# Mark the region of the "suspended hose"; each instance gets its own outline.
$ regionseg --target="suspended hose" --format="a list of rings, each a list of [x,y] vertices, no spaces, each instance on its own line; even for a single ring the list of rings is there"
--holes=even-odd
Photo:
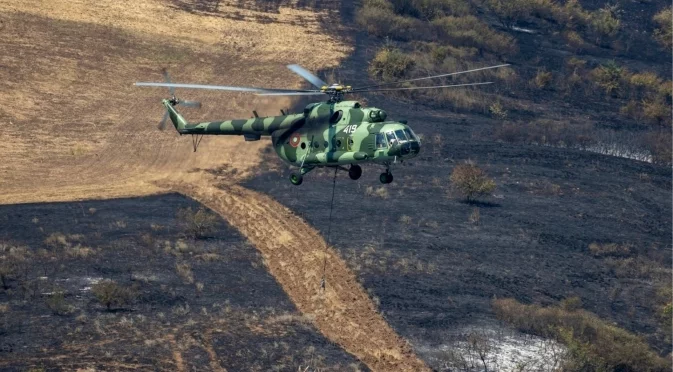
[[[335,170],[333,182],[333,188],[330,206],[330,210],[328,222],[327,240],[326,241],[324,255],[323,269],[323,273],[321,283],[321,289],[324,290],[325,288],[326,267],[327,249],[330,243],[331,229],[332,215],[334,199],[336,182],[338,168],[335,166]]]

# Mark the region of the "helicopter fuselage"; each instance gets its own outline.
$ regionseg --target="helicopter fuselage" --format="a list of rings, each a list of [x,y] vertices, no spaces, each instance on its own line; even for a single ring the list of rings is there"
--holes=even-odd
[[[315,167],[338,166],[368,162],[382,163],[387,165],[393,161],[415,157],[419,153],[421,144],[419,139],[405,123],[386,120],[387,114],[383,110],[372,107],[364,108],[356,101],[344,101],[333,103],[313,103],[306,106],[303,113],[266,117],[257,117],[248,119],[208,122],[189,124],[177,113],[168,100],[164,100],[164,104],[168,110],[170,117],[179,133],[184,134],[209,135],[244,135],[247,141],[257,140],[264,136],[271,136],[273,147],[280,158],[287,163],[302,168],[302,174]]]

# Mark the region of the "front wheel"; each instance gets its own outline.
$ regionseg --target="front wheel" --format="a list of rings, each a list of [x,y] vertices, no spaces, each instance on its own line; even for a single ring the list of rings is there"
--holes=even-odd
[[[303,180],[303,176],[301,174],[293,173],[290,176],[290,180],[292,184],[297,186],[302,184]]]
[[[393,180],[393,176],[391,173],[385,172],[380,175],[380,182],[384,184],[388,184],[392,182]]]
[[[349,177],[353,180],[357,180],[361,177],[362,173],[362,168],[358,165],[351,165],[351,166],[348,171],[348,173]]]

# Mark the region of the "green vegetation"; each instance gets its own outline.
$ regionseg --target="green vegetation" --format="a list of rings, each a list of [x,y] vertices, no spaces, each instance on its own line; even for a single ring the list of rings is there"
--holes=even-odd
[[[592,313],[579,309],[575,299],[567,299],[561,306],[543,307],[536,305],[524,305],[513,299],[499,299],[493,301],[492,306],[498,318],[518,328],[520,331],[554,339],[565,344],[569,352],[562,370],[583,371],[615,371],[619,370],[642,371],[669,371],[669,363],[652,351],[642,338],[601,319]]]
[[[108,311],[112,310],[112,307],[122,307],[128,305],[135,299],[136,295],[134,289],[121,286],[112,280],[102,280],[92,286],[92,292],[100,303],[106,306]]]
[[[217,225],[218,216],[208,211],[202,207],[195,211],[190,207],[178,210],[177,217],[183,226],[185,234],[189,237],[196,239],[203,238],[215,231],[216,223]]]
[[[65,294],[63,290],[57,288],[48,296],[45,302],[48,308],[56,315],[64,315],[69,313],[72,311],[72,307],[66,302],[65,298]]]
[[[468,201],[473,201],[476,197],[490,194],[496,187],[495,182],[487,176],[483,170],[471,163],[455,166],[450,177],[450,180],[452,188],[464,197]]]

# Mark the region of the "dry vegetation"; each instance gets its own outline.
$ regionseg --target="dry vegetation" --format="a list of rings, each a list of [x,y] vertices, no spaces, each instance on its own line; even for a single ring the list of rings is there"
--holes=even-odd
[[[510,68],[480,72],[472,76],[472,80],[489,80],[498,83],[488,89],[444,89],[440,90],[389,92],[401,99],[416,99],[456,111],[491,115],[495,119],[507,121],[505,127],[495,133],[495,138],[506,141],[535,143],[608,152],[602,148],[608,143],[621,149],[610,154],[621,156],[635,152],[649,154],[648,161],[669,165],[671,158],[670,144],[671,108],[671,81],[662,76],[660,69],[644,70],[641,63],[635,72],[622,65],[620,57],[626,54],[635,54],[635,44],[643,42],[633,27],[624,27],[625,11],[618,5],[610,3],[594,11],[585,10],[578,0],[477,0],[471,1],[365,0],[357,19],[359,25],[372,35],[388,38],[372,61],[369,71],[373,78],[385,81],[406,78],[413,78],[491,65],[511,60],[517,65],[516,73]],[[578,107],[601,96],[612,108],[621,106],[622,122],[609,131],[596,129],[597,125],[580,116],[568,123],[553,119],[551,110],[536,110],[537,120],[547,120],[565,139],[534,141],[526,138],[540,132],[528,119],[520,120],[512,112],[530,111],[539,97],[550,102],[572,98]],[[523,28],[529,28],[554,44],[560,44],[571,53],[563,69],[557,69],[559,57],[539,56],[533,59],[520,55],[516,36]],[[670,51],[671,28],[669,7],[658,12],[647,27],[655,39]],[[625,133],[632,143],[614,143],[613,134],[633,130],[632,122],[645,126],[636,137]],[[452,83],[466,81],[458,76],[440,82]],[[589,58],[590,62],[577,58],[575,52]],[[617,59],[606,62],[606,54]],[[496,19],[499,24],[489,24],[490,19]],[[502,110],[505,105],[512,110]],[[542,95],[534,90],[543,90]]]
[[[573,299],[564,301],[560,306],[546,307],[535,305],[524,305],[512,299],[499,299],[493,301],[492,305],[497,317],[522,331],[548,338],[553,338],[566,345],[569,352],[563,367],[564,370],[611,371],[621,370],[644,371],[665,371],[670,369],[669,363],[652,351],[643,339],[602,319],[587,311],[579,309],[579,304]]]
[[[469,202],[473,201],[480,196],[488,195],[494,191],[496,187],[495,182],[487,176],[483,170],[473,163],[469,163],[459,165],[454,168],[450,177],[451,187],[455,191]]]
[[[118,284],[112,280],[101,280],[92,286],[91,290],[98,301],[105,306],[108,311],[112,310],[114,308],[119,308],[131,304],[137,295],[134,288],[126,287]]]

